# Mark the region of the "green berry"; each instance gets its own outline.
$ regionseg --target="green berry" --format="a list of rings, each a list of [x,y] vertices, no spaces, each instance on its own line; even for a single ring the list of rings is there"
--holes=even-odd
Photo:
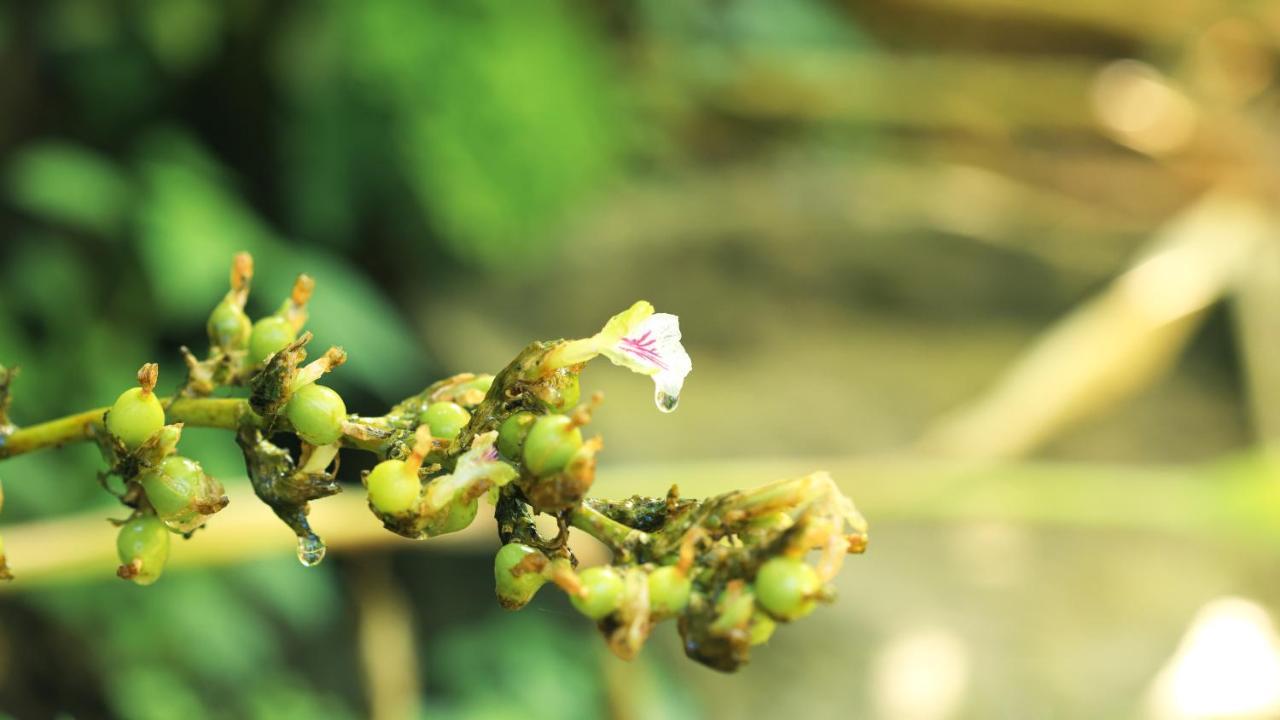
[[[448,440],[452,441],[469,422],[471,418],[470,413],[460,405],[452,402],[437,402],[429,405],[419,416],[419,422],[428,424],[433,438]]]
[[[747,624],[755,611],[755,596],[749,591],[739,590],[735,592],[727,589],[721,593],[717,606],[718,615],[713,625],[718,631],[725,632],[732,628],[740,628]]]
[[[571,409],[577,405],[580,399],[581,393],[579,376],[576,371],[565,375],[558,386],[552,388],[551,402],[542,403],[552,411],[562,412]]]
[[[435,534],[440,535],[459,531],[469,526],[474,520],[478,513],[478,497],[466,502],[455,502],[450,505],[446,521]]]
[[[387,460],[377,464],[366,478],[370,503],[381,513],[393,515],[409,512],[416,507],[421,493],[421,484],[415,472],[411,471],[406,462],[401,460]]]
[[[750,643],[752,645],[759,645],[768,641],[776,629],[776,622],[766,613],[757,610],[753,613],[748,630]]]
[[[273,354],[279,351],[297,339],[297,333],[292,324],[281,316],[273,315],[259,320],[253,325],[249,343],[249,360],[254,363],[260,363],[265,361]]]
[[[106,424],[108,431],[120,440],[129,450],[136,450],[164,426],[165,417],[164,410],[154,393],[136,387],[125,391],[118,397],[107,415]]]
[[[523,457],[526,468],[537,477],[544,477],[555,473],[564,469],[574,454],[583,444],[581,433],[576,424],[566,415],[552,414],[538,418],[529,431],[523,447]]]
[[[212,345],[221,347],[227,351],[242,350],[247,348],[252,331],[252,324],[241,308],[225,299],[215,307],[209,318],[207,324],[207,332]]]
[[[500,425],[497,447],[501,455],[510,460],[519,460],[527,436],[537,417],[532,412],[522,411],[511,415]]]
[[[342,436],[342,423],[347,414],[345,404],[340,395],[330,388],[313,383],[302,387],[294,392],[286,407],[286,414],[296,433],[300,438],[313,445],[327,445],[336,441]]]
[[[201,513],[194,507],[205,489],[206,477],[199,463],[188,458],[175,455],[166,458],[142,474],[140,481],[147,498],[162,521],[171,526],[184,528],[197,521]]]
[[[120,576],[141,585],[148,585],[156,581],[160,576],[168,559],[170,540],[170,535],[164,524],[156,517],[147,515],[134,518],[125,523],[120,529],[117,540],[118,555],[121,563]]]
[[[623,599],[625,583],[621,575],[610,566],[600,566],[587,569],[578,574],[583,590],[580,595],[571,595],[570,599],[575,608],[588,617],[599,621],[620,607]]]
[[[547,581],[542,572],[534,571],[525,572],[517,576],[512,573],[513,568],[530,556],[542,554],[537,550],[521,543],[510,543],[503,546],[495,556],[494,576],[497,596],[503,607],[509,609],[517,609],[527,604],[542,585]]]
[[[487,394],[493,383],[494,379],[494,375],[482,374],[458,386],[458,392],[467,392],[473,390],[477,391],[483,395]]]
[[[650,607],[653,613],[666,616],[680,614],[688,604],[692,587],[692,581],[687,575],[674,566],[665,566],[658,568],[648,575],[648,588]]]
[[[816,608],[816,598],[822,587],[822,583],[815,569],[798,558],[778,557],[765,562],[759,570],[755,583],[757,596],[762,606],[777,619],[792,620],[803,618]]]

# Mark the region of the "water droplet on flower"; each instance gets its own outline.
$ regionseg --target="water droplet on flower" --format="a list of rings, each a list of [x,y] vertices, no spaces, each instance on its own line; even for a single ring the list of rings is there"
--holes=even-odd
[[[669,394],[661,390],[655,390],[655,403],[659,411],[666,413],[673,412],[677,408],[679,401],[679,396],[675,394]]]
[[[301,564],[307,567],[312,567],[317,565],[324,559],[326,552],[326,547],[323,542],[318,536],[311,535],[298,538],[297,556]]]

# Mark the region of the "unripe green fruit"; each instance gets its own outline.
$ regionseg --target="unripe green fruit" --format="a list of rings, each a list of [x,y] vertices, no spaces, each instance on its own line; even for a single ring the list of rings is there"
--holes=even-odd
[[[759,645],[768,641],[776,629],[777,625],[775,621],[766,613],[757,610],[753,613],[748,630],[750,645]]]
[[[449,506],[449,513],[444,524],[435,534],[440,535],[459,531],[469,526],[474,520],[478,513],[478,497],[466,502],[455,502]]]
[[[207,331],[211,344],[229,351],[246,349],[252,332],[252,324],[241,308],[224,299],[215,308],[209,317],[207,324]]]
[[[493,375],[484,374],[480,375],[469,381],[459,386],[459,390],[476,390],[483,394],[487,394],[495,379]]]
[[[665,566],[656,569],[648,575],[648,589],[651,612],[660,615],[676,615],[683,611],[688,604],[692,587],[691,579],[674,566]]]
[[[336,441],[342,436],[342,424],[347,414],[345,404],[340,395],[330,388],[313,383],[295,390],[286,407],[286,414],[296,434],[305,441],[314,445],[327,445]]]
[[[140,585],[148,585],[156,581],[160,576],[168,559],[170,542],[170,533],[157,517],[147,515],[134,518],[125,523],[120,529],[117,540],[117,548],[120,561],[124,566],[131,566],[135,560],[139,562],[139,567],[122,572],[122,576]]]
[[[732,592],[727,589],[721,593],[717,605],[718,616],[713,626],[721,631],[726,631],[731,628],[739,628],[747,624],[755,611],[755,596],[749,591],[742,591]]]
[[[167,457],[141,475],[140,481],[148,500],[158,515],[166,524],[184,529],[199,518],[200,513],[193,505],[203,492],[206,480],[205,475],[199,463],[188,458],[175,455]]]
[[[415,472],[411,471],[403,460],[387,460],[377,464],[369,474],[366,481],[368,486],[369,500],[379,512],[394,515],[408,512],[414,509],[418,503],[421,491],[421,484]]]
[[[135,450],[142,445],[164,426],[165,417],[164,410],[154,392],[144,392],[139,386],[125,391],[117,398],[106,418],[106,426],[109,432],[116,437],[130,450]]]
[[[273,354],[284,348],[297,339],[297,332],[289,321],[282,317],[274,315],[259,320],[253,325],[249,343],[249,360],[254,363],[262,363]]]
[[[562,412],[573,408],[578,404],[581,394],[579,375],[575,372],[567,375],[567,377],[555,391],[555,397],[553,402],[543,402],[544,406],[553,411]]]
[[[816,597],[822,588],[822,583],[815,569],[798,558],[778,557],[765,562],[760,568],[755,581],[756,593],[760,604],[774,617],[784,620],[793,620],[801,618],[812,612],[816,606]]]
[[[522,411],[511,415],[500,425],[497,447],[501,455],[510,460],[520,460],[526,438],[537,417],[532,412]]]
[[[437,402],[429,405],[419,416],[419,422],[428,424],[433,438],[448,440],[453,440],[471,419],[470,413],[460,405],[452,402]]]
[[[624,594],[625,584],[621,574],[609,566],[599,566],[586,569],[578,575],[583,588],[582,595],[571,595],[570,599],[575,608],[588,617],[597,620],[602,619],[620,607]]]
[[[512,573],[513,568],[530,556],[542,554],[537,550],[521,543],[510,543],[503,546],[495,556],[494,576],[497,596],[503,607],[509,609],[517,609],[527,604],[538,590],[547,580],[541,572],[533,571],[523,573],[518,576]]]
[[[523,457],[526,468],[537,477],[544,477],[555,473],[564,469],[574,454],[584,444],[580,430],[567,415],[551,414],[538,418],[526,436],[523,448]]]

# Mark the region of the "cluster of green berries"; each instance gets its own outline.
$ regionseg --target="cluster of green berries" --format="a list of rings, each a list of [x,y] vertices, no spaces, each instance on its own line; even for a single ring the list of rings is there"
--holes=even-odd
[[[201,361],[183,349],[189,373],[177,396],[183,400],[204,398],[220,387],[247,387],[249,396],[216,424],[234,430],[255,493],[295,532],[302,564],[311,566],[324,557],[324,544],[307,523],[308,502],[339,492],[335,463],[341,445],[374,451],[382,460],[363,476],[370,508],[389,530],[414,539],[455,532],[473,524],[481,496],[493,503],[503,544],[494,558],[495,594],[506,609],[523,608],[547,582],[564,590],[576,611],[596,622],[615,654],[632,658],[657,622],[675,620],[689,656],[719,670],[731,670],[746,662],[750,647],[768,641],[778,624],[803,618],[832,595],[826,585],[844,554],[865,548],[865,522],[825,473],[700,502],[680,498],[674,486],[666,498],[632,498],[619,502],[586,501],[602,440],[582,436],[599,396],[581,405],[580,370],[597,355],[654,379],[658,409],[670,413],[692,364],[680,343],[679,319],[642,301],[612,318],[591,338],[532,343],[495,376],[465,374],[439,381],[376,419],[349,415],[343,397],[318,381],[347,358],[339,347],[304,365],[311,334],[303,331],[314,283],[303,274],[278,310],[253,322],[245,311],[254,264],[246,253],[233,261],[229,290],[207,318],[210,353]],[[207,418],[156,398],[157,367],[148,363],[139,373],[139,386],[121,392],[96,431],[113,473],[125,479],[120,500],[133,511],[118,527],[119,576],[147,586],[164,572],[174,533],[189,537],[227,502],[220,485],[194,461],[177,453],[183,424],[167,420]],[[566,543],[570,526],[586,529],[614,552],[615,563],[579,570]],[[555,516],[560,531],[552,541],[540,538],[535,521],[538,514]],[[9,373],[0,368],[0,432],[11,432],[5,413]],[[303,442],[300,454],[272,444],[274,434],[292,432]],[[803,558],[814,549],[822,553],[821,572]],[[7,572],[0,543],[0,578]]]
[[[582,434],[578,423],[568,415],[558,414],[535,415],[527,410],[510,415],[500,426],[498,438],[498,448],[503,457],[523,463],[525,468],[536,477],[545,477],[565,470],[573,458],[584,446]]]
[[[415,425],[415,439],[411,453],[406,458],[391,458],[378,463],[365,477],[370,507],[392,531],[411,537],[427,537],[456,532],[470,525],[478,513],[480,496],[494,486],[495,477],[513,475],[512,471],[497,473],[473,465],[488,466],[494,461],[471,448],[457,447],[457,442],[473,419],[472,411],[483,399],[494,381],[492,376],[473,376],[468,374],[449,379],[428,389],[417,408],[408,413]],[[453,474],[441,469],[441,462],[452,453],[456,458]],[[465,465],[471,474],[458,478]],[[463,457],[471,459],[473,466],[466,466]],[[429,459],[431,464],[424,470],[423,466]]]
[[[175,453],[181,433],[181,424],[165,425],[165,408],[154,392],[158,371],[157,366],[148,363],[139,372],[139,386],[122,392],[106,414],[105,425],[110,438],[118,443],[121,454],[115,466],[124,474],[128,488],[124,498],[134,509],[134,516],[121,525],[117,546],[121,563],[120,575],[139,584],[151,584],[161,575],[169,553],[170,532],[188,534],[203,525],[208,516],[227,504],[221,485],[203,471],[199,463]]]
[[[170,533],[188,535],[203,525],[209,516],[227,503],[220,484],[205,473],[199,463],[176,453],[182,425],[166,425],[165,406],[155,394],[156,366],[148,364],[139,374],[140,386],[123,391],[105,416],[105,429],[117,448],[109,455],[115,471],[126,479],[125,503],[134,508],[134,515],[121,525],[118,543],[121,566],[119,575],[140,584],[150,584],[160,576],[169,553]],[[272,314],[252,322],[244,311],[253,272],[252,257],[243,253],[236,256],[231,271],[230,290],[212,311],[206,324],[211,350],[208,359],[200,362],[188,356],[189,376],[182,395],[203,395],[222,384],[244,384],[263,374],[274,356],[295,345],[307,317],[306,306],[315,283],[306,275],[299,276],[288,299]],[[314,381],[342,359],[327,353],[324,360],[300,370],[295,366],[305,353],[289,356],[286,371],[274,379],[284,400],[280,412],[303,441],[318,446],[337,443],[347,414],[343,400],[335,391]]]
[[[779,556],[763,562],[750,586],[736,580],[726,584],[715,599],[716,619],[712,626],[713,633],[746,632],[751,645],[762,644],[770,638],[778,622],[790,622],[807,616],[826,595],[824,584],[814,568],[797,557]],[[593,621],[604,621],[624,607],[629,592],[623,570],[609,565],[592,567],[575,573],[565,560],[551,560],[539,550],[518,541],[501,546],[495,557],[494,572],[497,597],[504,608],[518,609],[527,604],[545,583],[554,582],[565,589],[574,608]],[[641,567],[645,573],[648,616],[655,621],[677,617],[686,612],[695,597],[704,602],[709,589],[696,585],[697,571],[679,562],[673,564]]]
[[[226,356],[246,356],[248,366],[261,366],[274,354],[295,342],[307,318],[306,306],[314,288],[314,281],[305,274],[298,277],[289,298],[272,314],[252,322],[244,310],[253,273],[252,257],[243,252],[235,257],[231,273],[231,289],[212,311],[205,326],[212,347]]]

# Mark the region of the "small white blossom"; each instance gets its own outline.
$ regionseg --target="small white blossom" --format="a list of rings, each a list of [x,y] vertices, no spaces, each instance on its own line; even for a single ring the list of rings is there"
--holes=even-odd
[[[602,354],[616,364],[653,378],[655,385],[655,401],[660,411],[669,412],[675,409],[685,378],[692,369],[691,358],[682,346],[678,316],[666,313],[655,313],[653,306],[646,301],[638,301],[626,310],[610,318],[603,329],[591,338],[566,342],[548,356],[550,367],[562,367],[587,361]]]
[[[655,399],[660,409],[667,411],[673,410],[678,400],[685,378],[692,370],[691,359],[682,345],[678,316],[666,313],[654,313],[645,318],[633,327],[622,337],[601,348],[601,353],[617,364],[653,378],[655,385]]]

